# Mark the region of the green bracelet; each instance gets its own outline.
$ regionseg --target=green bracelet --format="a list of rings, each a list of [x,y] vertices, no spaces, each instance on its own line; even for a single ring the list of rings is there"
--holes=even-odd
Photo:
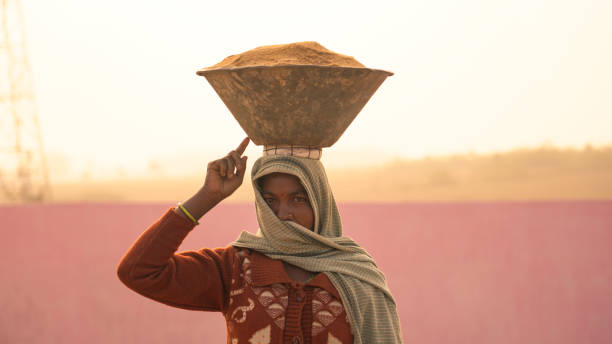
[[[187,210],[179,201],[178,204],[177,204],[179,208],[183,213],[186,216],[196,225],[200,224],[199,223]]]

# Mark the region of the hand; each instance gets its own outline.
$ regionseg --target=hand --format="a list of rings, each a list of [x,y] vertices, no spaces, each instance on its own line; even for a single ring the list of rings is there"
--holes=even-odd
[[[240,144],[237,149],[230,152],[223,158],[208,163],[205,182],[202,190],[210,196],[215,198],[220,201],[232,194],[242,183],[246,169],[247,156],[242,156],[249,143],[249,139],[247,136]]]

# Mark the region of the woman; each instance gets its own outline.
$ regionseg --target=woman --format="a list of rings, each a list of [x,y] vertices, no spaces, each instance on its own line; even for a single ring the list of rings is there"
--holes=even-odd
[[[223,312],[227,322],[228,343],[401,343],[401,333],[394,300],[387,288],[383,275],[367,252],[350,239],[342,236],[340,217],[322,165],[318,159],[289,155],[266,155],[257,160],[252,169],[252,181],[255,192],[257,217],[260,228],[256,236],[245,231],[229,247],[175,253],[182,241],[203,215],[236,190],[243,181],[247,159],[243,154],[249,142],[246,137],[236,149],[223,158],[209,163],[203,187],[192,197],[178,207],[170,210],[141,235],[124,257],[118,268],[119,278],[130,288],[143,295],[172,306],[189,309]]]

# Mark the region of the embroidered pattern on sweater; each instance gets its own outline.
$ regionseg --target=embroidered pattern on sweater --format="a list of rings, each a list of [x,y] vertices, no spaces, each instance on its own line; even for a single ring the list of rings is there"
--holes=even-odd
[[[274,285],[263,287],[252,287],[253,292],[258,296],[257,299],[260,304],[265,308],[268,315],[272,318],[274,322],[280,329],[284,329],[285,321],[285,315],[288,305],[288,288],[280,284],[272,284]]]
[[[247,313],[255,308],[255,302],[251,298],[247,298],[248,305],[238,306],[232,311],[229,317],[228,325],[233,332],[233,325],[232,321],[239,323],[244,323],[247,318]],[[229,295],[229,305],[232,306],[234,302],[234,297],[244,293],[244,287],[240,288],[235,285],[239,282],[232,278],[232,288],[236,288],[238,289],[231,289]],[[238,257],[246,257],[246,252],[241,251],[237,251],[236,253]],[[250,278],[250,261],[248,261],[249,273]],[[242,272],[240,277],[244,277]],[[249,258],[245,258],[246,261]]]
[[[312,309],[313,315],[312,336],[315,336],[322,332],[332,324],[343,311],[343,307],[341,303],[333,298],[331,294],[325,290],[317,287],[313,292]]]
[[[247,306],[239,306],[235,309],[234,310],[231,315],[231,319],[235,321],[237,323],[242,323],[246,321],[248,312],[253,310],[255,305],[255,304],[251,298],[248,298],[249,305]]]
[[[284,329],[285,321],[285,315],[288,304],[288,288],[281,284],[274,284],[269,286],[259,287],[254,287],[252,284],[252,277],[251,261],[249,257],[243,256],[242,267],[242,275],[246,283],[251,289],[256,296],[256,299],[261,306],[263,306],[267,313],[272,319],[275,325],[277,325],[280,329]]]
[[[230,291],[230,306],[234,302],[233,298],[244,293],[250,294],[247,289],[253,292],[254,298],[248,297],[249,306],[239,306],[234,309],[230,318],[237,323],[245,322],[248,312],[254,309],[256,305],[263,307],[272,320],[274,324],[283,330],[285,326],[285,316],[288,306],[288,287],[279,283],[267,286],[257,287],[253,286],[252,273],[252,263],[247,250],[237,250],[236,254],[238,256],[241,269],[240,276],[243,281],[238,281],[232,280],[232,288]],[[313,287],[312,308],[313,320],[311,333],[313,337],[322,333],[327,330],[330,326],[344,311],[342,303],[324,289],[319,287]],[[270,332],[270,325],[256,332],[251,339],[257,343],[265,337],[266,330]],[[327,343],[340,343],[342,342],[330,333],[328,333]]]
[[[271,340],[271,327],[270,325],[266,326],[266,327],[255,332],[251,338],[249,339],[249,343],[254,344],[270,344]]]

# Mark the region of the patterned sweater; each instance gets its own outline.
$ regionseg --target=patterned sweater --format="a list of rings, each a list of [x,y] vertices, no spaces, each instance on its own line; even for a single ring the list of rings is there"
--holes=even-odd
[[[269,258],[256,252],[231,246],[220,248],[175,253],[180,244],[194,227],[193,223],[170,209],[140,236],[123,258],[118,267],[118,276],[125,285],[142,295],[171,306],[192,310],[219,311],[225,316],[227,327],[227,344],[307,343],[353,343],[353,338],[339,294],[325,274],[320,273],[307,283],[301,283],[291,280],[285,271],[282,261]]]

